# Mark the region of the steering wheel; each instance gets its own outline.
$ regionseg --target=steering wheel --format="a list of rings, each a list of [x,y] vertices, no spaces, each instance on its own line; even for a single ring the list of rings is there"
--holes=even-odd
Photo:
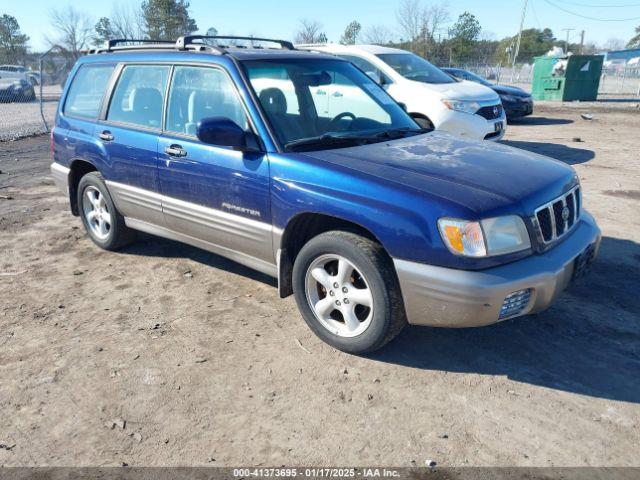
[[[352,121],[356,119],[356,117],[353,113],[349,112],[342,112],[334,117],[330,122],[327,129],[329,131],[336,130],[334,129],[338,127],[338,122],[344,118],[349,117]]]

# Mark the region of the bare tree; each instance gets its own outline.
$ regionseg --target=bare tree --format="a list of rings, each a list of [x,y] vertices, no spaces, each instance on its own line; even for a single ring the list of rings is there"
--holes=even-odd
[[[384,45],[388,44],[392,40],[393,36],[392,32],[384,26],[379,25],[375,25],[367,28],[362,34],[362,41],[367,44],[380,45]]]
[[[295,42],[300,44],[321,43],[326,42],[326,35],[321,31],[322,25],[318,22],[313,20],[303,19],[300,22],[300,27],[295,36]]]
[[[411,47],[414,52],[427,56],[432,50],[436,43],[435,38],[436,33],[450,20],[448,6],[444,3],[437,3],[423,8],[420,0],[402,0],[396,13],[396,17],[402,34],[405,39],[411,43]]]
[[[399,25],[402,36],[408,41],[415,42],[419,36],[423,25],[423,11],[420,0],[402,0],[396,12],[396,18]]]
[[[114,34],[120,38],[137,39],[141,39],[145,38],[144,31],[144,21],[140,5],[133,2],[127,3],[118,2],[113,6],[110,19]]]
[[[426,29],[431,42],[434,42],[436,34],[450,19],[448,7],[446,3],[438,3],[440,4],[435,4],[425,9],[423,13],[423,20],[425,23]]]
[[[602,49],[605,51],[612,51],[625,49],[626,45],[625,41],[619,38],[608,38],[602,45]]]
[[[58,9],[52,9],[49,14],[51,25],[55,33],[54,37],[46,39],[51,46],[57,45],[70,56],[76,59],[81,55],[81,51],[85,49],[90,45],[92,38],[94,25],[90,17],[85,13],[70,6]]]

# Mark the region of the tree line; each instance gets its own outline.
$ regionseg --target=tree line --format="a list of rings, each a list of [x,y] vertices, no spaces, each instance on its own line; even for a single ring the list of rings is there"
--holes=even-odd
[[[411,51],[428,59],[438,65],[491,64],[511,64],[516,54],[517,34],[498,39],[484,30],[476,16],[466,10],[453,21],[446,3],[423,4],[421,0],[402,0],[396,10],[396,25],[394,29],[381,25],[373,25],[365,28],[356,20],[349,23],[340,39],[340,43],[347,44],[365,43],[400,48]],[[550,28],[529,28],[522,31],[520,46],[517,53],[516,63],[532,63],[535,56],[543,55],[554,47],[560,47],[571,52],[588,54],[627,48],[640,48],[640,26],[635,28],[636,35],[627,42],[613,37],[600,46],[591,42],[583,44],[571,40],[567,46],[565,40],[557,38]],[[299,28],[294,37],[297,43],[325,43],[327,37],[320,22],[309,20],[301,20]]]
[[[409,50],[439,65],[472,63],[481,64],[512,63],[515,52],[516,34],[498,40],[484,30],[476,16],[466,10],[453,21],[446,3],[423,4],[421,0],[401,0],[395,12],[396,26],[371,25],[365,28],[356,20],[349,22],[338,41],[344,44],[366,43],[390,46]],[[84,12],[72,6],[52,9],[49,13],[52,35],[46,39],[49,46],[56,48],[71,62],[89,48],[100,46],[108,39],[117,38],[162,40],[174,41],[179,36],[197,32],[199,28],[189,11],[190,3],[186,0],[144,0],[139,3],[119,3],[114,6],[109,17],[101,17],[96,21]],[[34,57],[29,52],[29,37],[22,32],[16,18],[5,13],[0,18],[0,63],[26,64]],[[523,30],[516,63],[532,62],[535,56],[542,55],[555,46],[566,47],[564,41],[555,37],[550,28]],[[325,43],[329,41],[322,24],[315,20],[302,19],[293,37],[297,43]],[[591,53],[603,50],[640,47],[640,25],[634,37],[626,43],[613,38],[603,45],[569,43],[569,50],[575,53]],[[211,28],[207,32],[216,33],[217,29]]]

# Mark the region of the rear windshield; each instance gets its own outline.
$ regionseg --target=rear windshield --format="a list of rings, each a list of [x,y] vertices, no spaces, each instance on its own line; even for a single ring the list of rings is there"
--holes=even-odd
[[[438,84],[455,83],[455,80],[441,70],[422,58],[412,53],[393,53],[391,54],[377,54],[376,56],[386,63],[402,76],[408,79],[425,83]]]

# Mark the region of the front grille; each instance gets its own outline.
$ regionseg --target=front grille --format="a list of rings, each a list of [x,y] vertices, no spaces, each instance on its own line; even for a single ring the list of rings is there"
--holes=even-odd
[[[500,320],[515,316],[523,312],[528,305],[531,297],[532,289],[525,289],[510,293],[504,300],[500,312],[499,318]]]
[[[497,105],[494,105],[482,107],[475,113],[479,115],[488,120],[492,120],[502,117],[503,108],[501,104]]]
[[[580,215],[580,188],[576,185],[571,191],[544,205],[538,208],[535,213],[534,223],[541,239],[545,244],[549,243],[563,236],[570,231],[577,222]]]

